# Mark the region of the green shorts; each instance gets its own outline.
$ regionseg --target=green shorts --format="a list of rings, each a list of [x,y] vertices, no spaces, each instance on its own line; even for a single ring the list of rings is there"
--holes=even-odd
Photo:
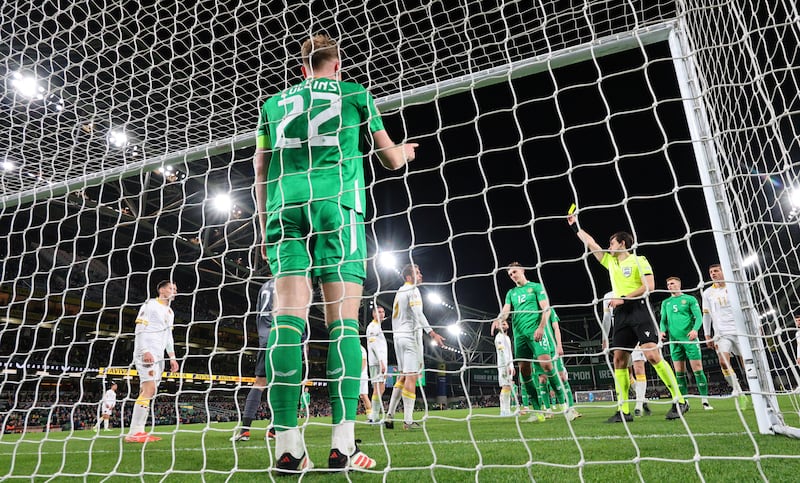
[[[702,360],[699,343],[696,339],[695,341],[678,341],[676,342],[689,342],[687,343],[675,343],[676,341],[672,341],[670,345],[670,353],[673,361],[681,361]]]
[[[344,281],[362,284],[366,277],[366,242],[364,216],[352,209],[344,207],[333,201],[319,201],[301,205],[288,206],[276,212],[268,213],[266,224],[266,249],[271,271],[277,277],[294,275],[320,279],[322,283]]]
[[[552,359],[555,355],[555,345],[551,340],[549,336],[545,335],[539,343],[534,340],[533,331],[529,334],[521,333],[514,333],[514,349],[515,359],[532,360],[533,367],[536,374],[541,374],[541,369],[537,361],[541,355],[549,355]]]

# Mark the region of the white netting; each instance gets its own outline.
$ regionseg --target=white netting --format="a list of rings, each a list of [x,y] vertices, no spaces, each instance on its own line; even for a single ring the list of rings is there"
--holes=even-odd
[[[275,9],[259,2],[201,2],[191,8],[164,2],[91,2],[2,3],[2,96],[0,252],[3,256],[0,338],[0,474],[2,478],[59,477],[236,478],[263,477],[272,460],[262,444],[236,445],[227,440],[242,411],[255,360],[255,296],[268,271],[253,250],[252,150],[258,107],[269,95],[299,80],[298,45],[311,32],[326,31],[341,42],[345,76],[368,87],[383,107],[390,135],[420,142],[419,159],[401,173],[387,173],[368,160],[370,264],[365,296],[388,307],[400,282],[393,271],[372,263],[379,249],[421,264],[427,280],[422,292],[437,292],[444,304],[425,303],[434,326],[461,325],[446,335],[451,350],[427,349],[426,430],[410,434],[357,424],[363,450],[379,461],[375,478],[459,480],[578,479],[790,479],[796,451],[786,440],[758,434],[797,424],[799,380],[793,312],[798,304],[798,204],[789,191],[798,183],[798,11],[791,1],[752,9],[757,2],[503,2],[427,3],[417,9],[400,2],[312,2]],[[753,411],[735,407],[713,352],[702,351],[716,411],[702,412],[695,402],[685,422],[660,422],[669,402],[653,400],[654,418],[637,420],[630,428],[601,424],[613,409],[605,399],[614,382],[601,345],[596,303],[609,288],[606,272],[584,253],[563,219],[572,200],[579,204],[581,224],[602,243],[617,229],[630,229],[654,266],[659,292],[650,297],[654,306],[662,300],[665,276],[678,274],[692,295],[708,280],[707,265],[722,259],[739,290],[744,317],[766,402]],[[568,424],[561,415],[541,426],[498,416],[494,350],[487,329],[511,284],[502,268],[515,259],[530,267],[529,278],[543,282],[562,319],[567,364],[584,418]],[[120,404],[112,425],[127,424],[139,381],[129,376],[136,312],[161,279],[175,278],[181,295],[174,305],[181,374],[165,381],[154,405],[155,429],[165,440],[144,448],[123,444],[118,428],[107,433],[81,430],[94,424],[104,381],[98,370],[119,381]],[[308,355],[314,420],[304,427],[316,466],[325,467],[330,431],[324,382],[325,334],[317,306],[312,309]],[[715,169],[708,181],[695,163],[700,143]],[[252,442],[263,441],[267,406],[262,401]],[[652,371],[648,395],[656,399],[666,392]],[[759,262],[748,269],[741,262],[755,252]]]

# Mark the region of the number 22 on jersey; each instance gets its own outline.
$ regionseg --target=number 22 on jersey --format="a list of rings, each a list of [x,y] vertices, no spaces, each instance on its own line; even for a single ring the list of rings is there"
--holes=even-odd
[[[309,146],[339,146],[338,135],[319,135],[320,126],[325,122],[335,118],[341,117],[342,104],[340,95],[336,93],[319,92],[311,91],[310,96],[312,107],[317,100],[330,102],[327,107],[309,116],[307,136],[305,139],[297,138],[286,138],[285,131],[288,125],[297,118],[307,112],[310,107],[305,105],[305,98],[301,95],[293,95],[279,101],[278,106],[289,106],[287,114],[279,123],[276,128],[276,137],[275,148],[288,149],[300,149],[304,141],[308,141]]]

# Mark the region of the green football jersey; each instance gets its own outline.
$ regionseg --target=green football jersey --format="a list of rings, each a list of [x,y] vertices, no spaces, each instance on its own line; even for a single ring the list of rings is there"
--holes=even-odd
[[[662,332],[668,332],[671,340],[688,340],[687,334],[692,330],[699,330],[702,324],[702,313],[697,299],[690,295],[682,294],[678,296],[671,296],[663,301],[661,305],[660,328]]]
[[[381,117],[375,106],[373,98],[364,87],[356,83],[322,79],[308,79],[268,99],[261,108],[258,128],[259,146],[271,150],[267,175],[267,211],[276,211],[287,205],[324,200],[334,201],[359,213],[365,213],[365,194],[363,160],[367,135],[384,129]]]
[[[541,317],[542,311],[539,305],[540,300],[547,300],[547,296],[542,285],[537,282],[529,282],[523,286],[515,287],[508,291],[505,300],[505,304],[510,304],[513,318],[513,326],[515,333],[533,333],[539,325]]]

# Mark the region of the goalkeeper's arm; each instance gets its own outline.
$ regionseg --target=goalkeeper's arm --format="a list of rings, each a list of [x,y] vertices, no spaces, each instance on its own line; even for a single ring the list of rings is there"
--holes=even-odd
[[[415,149],[419,145],[416,143],[408,143],[397,145],[393,142],[385,130],[381,130],[373,133],[373,138],[378,149],[377,153],[384,167],[391,170],[395,170],[405,166],[406,163],[415,160]]]

